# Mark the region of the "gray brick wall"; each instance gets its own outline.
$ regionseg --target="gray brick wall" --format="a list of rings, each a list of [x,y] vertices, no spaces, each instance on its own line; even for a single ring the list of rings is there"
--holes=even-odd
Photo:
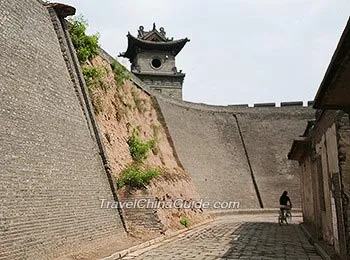
[[[237,127],[234,118],[230,113],[210,111],[203,111],[179,106],[163,99],[157,98],[161,108],[181,162],[186,170],[191,174],[194,183],[203,199],[211,201],[239,201],[244,208],[253,208],[258,207],[258,202],[251,179],[249,169]]]
[[[113,199],[98,149],[89,131],[87,123],[65,65],[56,35],[46,9],[37,0],[25,0],[21,1],[0,1],[0,8],[0,126],[0,184],[0,259],[48,259],[91,240],[125,234],[117,210],[100,210],[100,198]]]
[[[142,52],[137,55],[136,58],[140,67],[141,72],[153,73],[157,74],[166,73],[173,73],[172,69],[175,67],[175,57],[169,53],[167,52],[160,52],[155,51],[151,52]],[[155,69],[151,66],[151,62],[154,57],[155,59],[155,57],[159,58],[161,60],[162,64],[160,68],[159,69]]]
[[[159,231],[163,230],[163,225],[157,213],[157,209],[150,207],[146,208],[144,205],[146,204],[145,201],[153,202],[157,201],[153,195],[151,195],[147,189],[134,190],[129,188],[125,188],[120,191],[120,202],[123,203],[133,202],[137,201],[141,201],[140,207],[124,207],[125,216],[128,226],[132,229],[146,229],[146,231]],[[142,231],[145,232],[145,230]]]
[[[295,206],[300,208],[300,196],[299,169],[297,164],[286,160],[293,139],[304,131],[307,120],[314,118],[314,111],[309,107],[258,107],[212,106],[172,100],[160,95],[157,98],[161,108],[180,159],[186,170],[190,173],[199,192],[202,197],[211,200],[228,200],[241,201],[241,208],[254,208],[259,206],[251,178],[247,159],[245,155],[238,129],[233,114],[237,116],[237,120],[246,146],[247,152],[262,200],[265,207],[277,207],[279,197],[284,189],[289,190]]]
[[[138,67],[139,71],[131,71],[137,73],[142,73],[137,75],[144,83],[148,87],[154,91],[157,91],[170,97],[177,99],[182,100],[182,91],[183,77],[174,77],[175,60],[175,56],[169,52],[153,51],[148,52],[142,52],[137,55],[134,62]],[[158,58],[162,64],[158,69],[151,66],[153,58]]]
[[[301,207],[300,190],[300,169],[297,162],[288,160],[287,155],[291,147],[292,141],[304,131],[308,119],[313,119],[314,111],[310,108],[304,107],[296,108],[279,108],[267,108],[256,111],[252,108],[245,112],[238,113],[237,116],[242,132],[258,187],[265,207],[277,207],[279,197],[285,189],[288,191],[294,207]]]
[[[163,94],[175,99],[182,100],[182,89],[176,88],[163,88],[161,89],[161,93],[163,93]],[[154,90],[152,91],[157,91],[159,92],[156,87],[152,89]]]

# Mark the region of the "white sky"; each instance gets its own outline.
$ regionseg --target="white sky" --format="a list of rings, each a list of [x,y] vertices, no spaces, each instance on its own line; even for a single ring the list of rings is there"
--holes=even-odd
[[[140,25],[144,26],[146,31],[151,29],[154,21],[158,27],[164,27],[168,37],[176,39],[187,37],[191,40],[177,56],[177,68],[186,73],[183,90],[184,100],[212,104],[235,104],[267,102],[278,102],[301,100],[305,101],[313,99],[320,84],[348,19],[350,8],[350,0],[199,0],[122,0],[61,0],[77,8],[77,14],[82,14],[89,22],[89,33],[99,32],[101,46],[114,57],[127,49],[126,35],[129,30],[135,36]],[[126,59],[118,58],[121,62],[129,67]]]

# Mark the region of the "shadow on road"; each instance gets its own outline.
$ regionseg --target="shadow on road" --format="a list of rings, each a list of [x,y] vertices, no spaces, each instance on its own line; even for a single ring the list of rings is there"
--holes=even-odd
[[[235,231],[230,242],[230,249],[226,251],[222,258],[231,259],[298,259],[322,259],[317,257],[318,256],[313,246],[309,243],[297,224],[284,225],[280,225],[276,223],[266,222],[248,222],[240,225]]]

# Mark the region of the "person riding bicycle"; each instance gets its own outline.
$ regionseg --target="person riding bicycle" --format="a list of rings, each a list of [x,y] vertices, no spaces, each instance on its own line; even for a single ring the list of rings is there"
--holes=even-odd
[[[292,208],[292,204],[290,198],[287,196],[288,192],[286,191],[284,191],[281,196],[279,201],[280,203],[280,208],[282,216],[284,216],[285,212],[291,209]]]

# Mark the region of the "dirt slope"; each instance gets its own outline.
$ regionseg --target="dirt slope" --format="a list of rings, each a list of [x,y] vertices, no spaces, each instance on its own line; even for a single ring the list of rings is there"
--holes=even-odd
[[[127,200],[131,201],[136,198],[149,198],[158,201],[174,201],[179,198],[186,202],[199,200],[199,196],[194,187],[189,174],[185,172],[179,163],[175,152],[171,144],[170,137],[161,121],[157,107],[150,96],[142,90],[138,88],[129,80],[125,80],[123,84],[117,86],[114,75],[109,63],[98,56],[92,60],[90,66],[102,68],[106,71],[101,85],[93,89],[91,95],[98,123],[103,136],[104,142],[114,176],[118,178],[122,170],[126,168],[133,160],[130,154],[127,141],[134,129],[138,129],[142,140],[156,139],[156,147],[155,152],[150,152],[144,163],[152,167],[162,169],[163,173],[150,182],[147,188],[138,190],[126,188],[118,190],[121,201]],[[183,228],[185,227],[179,221],[185,217],[192,225],[203,221],[209,217],[201,209],[125,209],[126,219],[129,229],[133,231],[143,229],[158,230],[163,233]]]

